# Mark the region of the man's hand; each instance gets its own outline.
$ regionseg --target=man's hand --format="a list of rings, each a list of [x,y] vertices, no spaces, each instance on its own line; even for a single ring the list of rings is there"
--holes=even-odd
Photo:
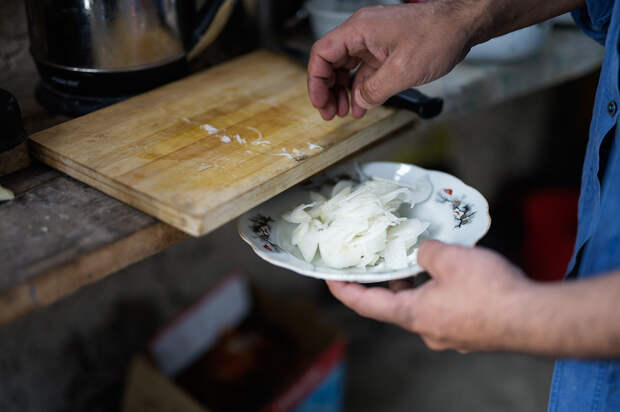
[[[586,0],[435,0],[422,3],[372,7],[361,9],[344,23],[316,42],[312,49],[308,67],[308,89],[311,102],[325,120],[331,120],[335,115],[346,116],[351,107],[354,117],[362,117],[367,109],[381,104],[391,96],[407,88],[423,84],[438,78],[449,72],[466,55],[470,48],[493,37],[551,18],[584,5]],[[354,80],[351,101],[348,94],[349,72],[360,65]]]
[[[359,284],[327,281],[333,295],[361,315],[382,321],[393,323],[420,335],[431,349],[441,350],[450,348],[465,352],[473,350],[497,350],[522,352],[560,357],[585,357],[589,358],[620,357],[620,270],[576,281],[539,283],[528,280],[521,271],[495,252],[481,248],[467,248],[448,245],[435,241],[425,241],[419,249],[418,261],[430,274],[432,279],[416,289],[403,288],[404,281],[395,282],[391,285],[394,290],[378,287],[367,288]]]
[[[315,43],[312,49],[308,67],[308,88],[311,101],[325,120],[331,120],[335,115],[346,116],[352,106],[353,117],[362,117],[366,110],[382,103],[394,94],[404,89],[431,81],[447,73],[466,55],[470,46],[471,36],[476,26],[475,12],[471,9],[452,7],[451,2],[434,1],[425,3],[388,6],[379,6],[361,9],[344,23]],[[359,65],[353,84],[351,103],[346,88],[349,81],[349,72]]]
[[[334,296],[361,315],[382,321],[394,323],[420,335],[431,349],[441,350],[450,348],[462,351],[505,349],[505,342],[513,332],[511,322],[507,321],[515,312],[521,311],[522,298],[534,284],[526,279],[521,271],[495,252],[481,248],[470,248],[448,245],[435,241],[425,241],[420,248],[418,257],[420,265],[430,273],[433,278],[417,289],[402,289],[395,291],[378,287],[367,288],[359,284],[340,282],[326,282]]]

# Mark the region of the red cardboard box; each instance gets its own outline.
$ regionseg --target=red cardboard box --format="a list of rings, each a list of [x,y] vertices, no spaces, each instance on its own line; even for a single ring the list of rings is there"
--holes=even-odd
[[[153,339],[144,355],[137,356],[132,363],[128,376],[123,411],[132,411],[268,411],[297,412],[316,411],[337,412],[341,410],[344,390],[345,342],[335,329],[321,321],[312,306],[296,302],[283,302],[275,300],[250,285],[243,276],[231,276],[210,290],[198,301],[178,316]]]

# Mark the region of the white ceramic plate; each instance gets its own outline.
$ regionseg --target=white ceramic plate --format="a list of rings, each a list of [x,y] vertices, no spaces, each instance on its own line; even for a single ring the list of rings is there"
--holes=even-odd
[[[299,253],[289,253],[290,246],[282,247],[275,238],[284,238],[272,234],[273,223],[284,213],[303,203],[308,203],[310,190],[316,190],[323,185],[346,176],[355,177],[359,176],[353,165],[346,165],[328,171],[294,187],[255,208],[241,216],[238,222],[238,229],[241,236],[253,249],[258,256],[271,263],[310,277],[332,280],[353,281],[363,283],[384,281],[411,277],[424,270],[417,264],[398,270],[389,270],[382,268],[367,267],[365,271],[359,268],[333,269],[324,265],[319,255],[310,263],[304,261]],[[438,171],[428,170],[409,164],[386,162],[372,162],[361,165],[361,171],[369,177],[375,176],[400,182],[414,184],[421,176],[428,175],[433,185],[433,192],[427,200],[416,205],[413,209],[406,206],[400,209],[401,215],[408,217],[414,217],[430,223],[429,229],[420,239],[433,238],[444,242],[468,246],[472,246],[487,233],[490,223],[490,219],[487,201],[479,192],[452,175]]]

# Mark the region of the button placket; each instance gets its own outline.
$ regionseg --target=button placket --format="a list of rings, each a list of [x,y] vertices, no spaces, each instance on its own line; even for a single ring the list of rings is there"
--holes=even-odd
[[[616,114],[617,110],[617,105],[615,101],[614,100],[610,100],[607,104],[607,112],[610,116],[614,116]]]

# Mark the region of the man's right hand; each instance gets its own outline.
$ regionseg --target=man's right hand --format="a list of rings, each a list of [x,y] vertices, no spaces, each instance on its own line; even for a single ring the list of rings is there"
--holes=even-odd
[[[308,88],[311,101],[325,120],[331,120],[335,115],[346,116],[351,108],[354,118],[362,117],[367,109],[381,104],[391,96],[405,89],[431,81],[449,72],[466,54],[471,46],[478,19],[473,9],[454,7],[456,2],[433,1],[425,3],[362,8],[344,23],[316,42],[312,48],[308,69]],[[360,65],[354,79],[350,103],[347,87],[349,80],[349,71]],[[477,2],[463,2],[473,4]]]
[[[449,72],[467,53],[474,45],[499,35],[539,22],[585,5],[585,0],[433,0],[423,3],[380,6],[361,9],[344,23],[316,42],[313,46],[308,67],[308,89],[311,102],[318,109],[325,120],[330,120],[336,115],[345,116],[351,108],[354,117],[361,117],[367,109],[381,104],[391,96],[407,88],[417,86],[438,78]],[[347,87],[349,80],[349,71],[360,65],[355,77],[350,102]]]

